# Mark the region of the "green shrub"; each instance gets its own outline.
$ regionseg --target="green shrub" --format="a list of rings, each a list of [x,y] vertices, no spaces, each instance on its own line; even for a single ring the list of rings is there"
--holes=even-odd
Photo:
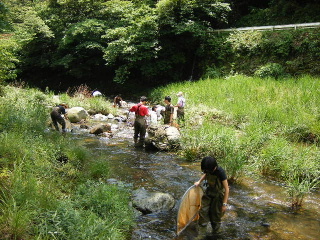
[[[215,78],[221,77],[223,75],[221,69],[220,69],[213,67],[207,67],[206,71],[205,72],[202,77],[205,79],[208,78],[212,79]]]
[[[244,32],[238,31],[231,33],[226,39],[226,43],[230,43],[233,50],[234,50],[235,54],[239,54],[248,53],[249,55],[253,55],[254,54],[259,53],[260,47],[260,45],[262,41],[262,32],[251,30],[253,31],[242,31]]]
[[[263,66],[265,69],[261,73],[255,76],[264,77],[275,77],[273,78],[283,77],[284,70],[288,74],[295,76],[310,74],[317,77],[320,73],[319,54],[320,45],[319,34],[320,28],[312,29],[283,30],[279,31],[235,31],[231,33],[224,33],[219,35],[219,41],[214,33],[209,41],[212,45],[211,50],[212,58],[203,69],[207,67],[215,66],[223,69],[222,73],[227,74],[230,72],[249,75],[253,75],[258,68],[258,74]],[[279,63],[284,69],[273,67],[265,66],[266,63],[273,63]],[[206,71],[203,71],[203,77],[208,77]]]
[[[254,75],[261,78],[271,78],[278,79],[285,76],[286,75],[285,70],[280,64],[274,63],[269,63],[265,65],[260,67],[259,69],[255,71]]]
[[[14,80],[17,76],[17,71],[16,66],[19,62],[18,57],[16,51],[17,53],[18,44],[13,40],[9,37],[5,37],[1,36],[0,39],[0,50],[1,48],[0,55],[0,84],[4,84],[2,83],[9,80]],[[1,24],[1,19],[0,21],[0,26]],[[8,36],[10,36],[9,33]],[[1,2],[0,5],[1,7]]]

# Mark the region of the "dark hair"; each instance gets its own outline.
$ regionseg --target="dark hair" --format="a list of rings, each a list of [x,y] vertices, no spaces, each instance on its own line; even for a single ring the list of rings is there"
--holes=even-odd
[[[164,99],[170,102],[171,102],[171,97],[169,96],[165,96],[165,98]]]
[[[147,97],[143,96],[140,97],[140,102],[142,102],[147,101]]]
[[[214,172],[214,169],[219,166],[218,165],[216,159],[213,157],[211,157],[207,156],[209,157],[204,157],[201,162],[201,170],[205,173],[210,173]]]
[[[153,106],[152,109],[152,111],[155,111],[157,107],[158,106]]]
[[[68,105],[63,103],[61,103],[57,106],[61,106],[65,108],[68,108]]]

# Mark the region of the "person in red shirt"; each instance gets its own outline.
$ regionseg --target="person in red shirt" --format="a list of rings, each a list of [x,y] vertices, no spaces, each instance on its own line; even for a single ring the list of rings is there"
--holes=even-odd
[[[144,96],[143,95],[140,99],[140,103],[137,104],[130,108],[129,112],[135,112],[134,132],[134,139],[135,147],[143,147],[145,139],[147,124],[146,126],[146,121],[145,117],[148,116],[150,116],[148,108],[145,106],[147,101],[147,98]],[[139,142],[138,140],[139,138]]]

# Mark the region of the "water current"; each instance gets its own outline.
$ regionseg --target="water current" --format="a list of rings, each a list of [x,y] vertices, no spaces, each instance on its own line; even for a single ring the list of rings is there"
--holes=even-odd
[[[180,236],[176,237],[176,217],[179,200],[183,194],[201,175],[200,164],[188,162],[174,153],[162,152],[149,152],[142,149],[134,149],[132,141],[133,129],[123,123],[112,138],[100,137],[87,134],[75,134],[73,137],[98,155],[103,157],[110,164],[110,177],[130,185],[133,189],[144,188],[150,191],[158,191],[171,194],[177,200],[173,210],[141,215],[136,218],[136,225],[132,233],[131,239],[135,240],[142,239],[150,239],[157,240],[164,239],[187,240],[197,239],[197,231],[191,226],[184,231]],[[223,219],[220,234],[213,236],[208,236],[204,239],[238,239],[289,240],[293,239],[320,240],[320,196],[319,192],[310,193],[306,198],[302,209],[298,211],[290,211],[290,203],[285,192],[285,188],[278,183],[258,178],[249,174],[242,179],[241,183],[230,185],[230,196],[228,209]]]

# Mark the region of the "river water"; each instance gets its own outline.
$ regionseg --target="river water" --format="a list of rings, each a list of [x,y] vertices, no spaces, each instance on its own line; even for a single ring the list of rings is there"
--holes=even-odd
[[[173,210],[137,216],[136,225],[132,233],[131,239],[135,240],[142,239],[163,239],[188,240],[196,239],[197,233],[194,227],[190,226],[180,236],[176,237],[176,217],[179,200],[183,194],[201,175],[200,164],[187,162],[174,153],[160,152],[148,152],[142,149],[134,149],[132,141],[133,129],[123,123],[112,138],[100,137],[78,134],[73,137],[110,163],[110,177],[130,185],[133,189],[144,188],[150,191],[158,191],[171,194],[177,201]],[[276,240],[281,239],[286,240],[293,239],[320,240],[320,192],[314,192],[308,195],[301,210],[294,212],[289,209],[290,203],[287,198],[284,187],[276,183],[248,175],[241,183],[230,185],[229,207],[224,217],[219,235],[206,237],[205,239],[251,239]]]

